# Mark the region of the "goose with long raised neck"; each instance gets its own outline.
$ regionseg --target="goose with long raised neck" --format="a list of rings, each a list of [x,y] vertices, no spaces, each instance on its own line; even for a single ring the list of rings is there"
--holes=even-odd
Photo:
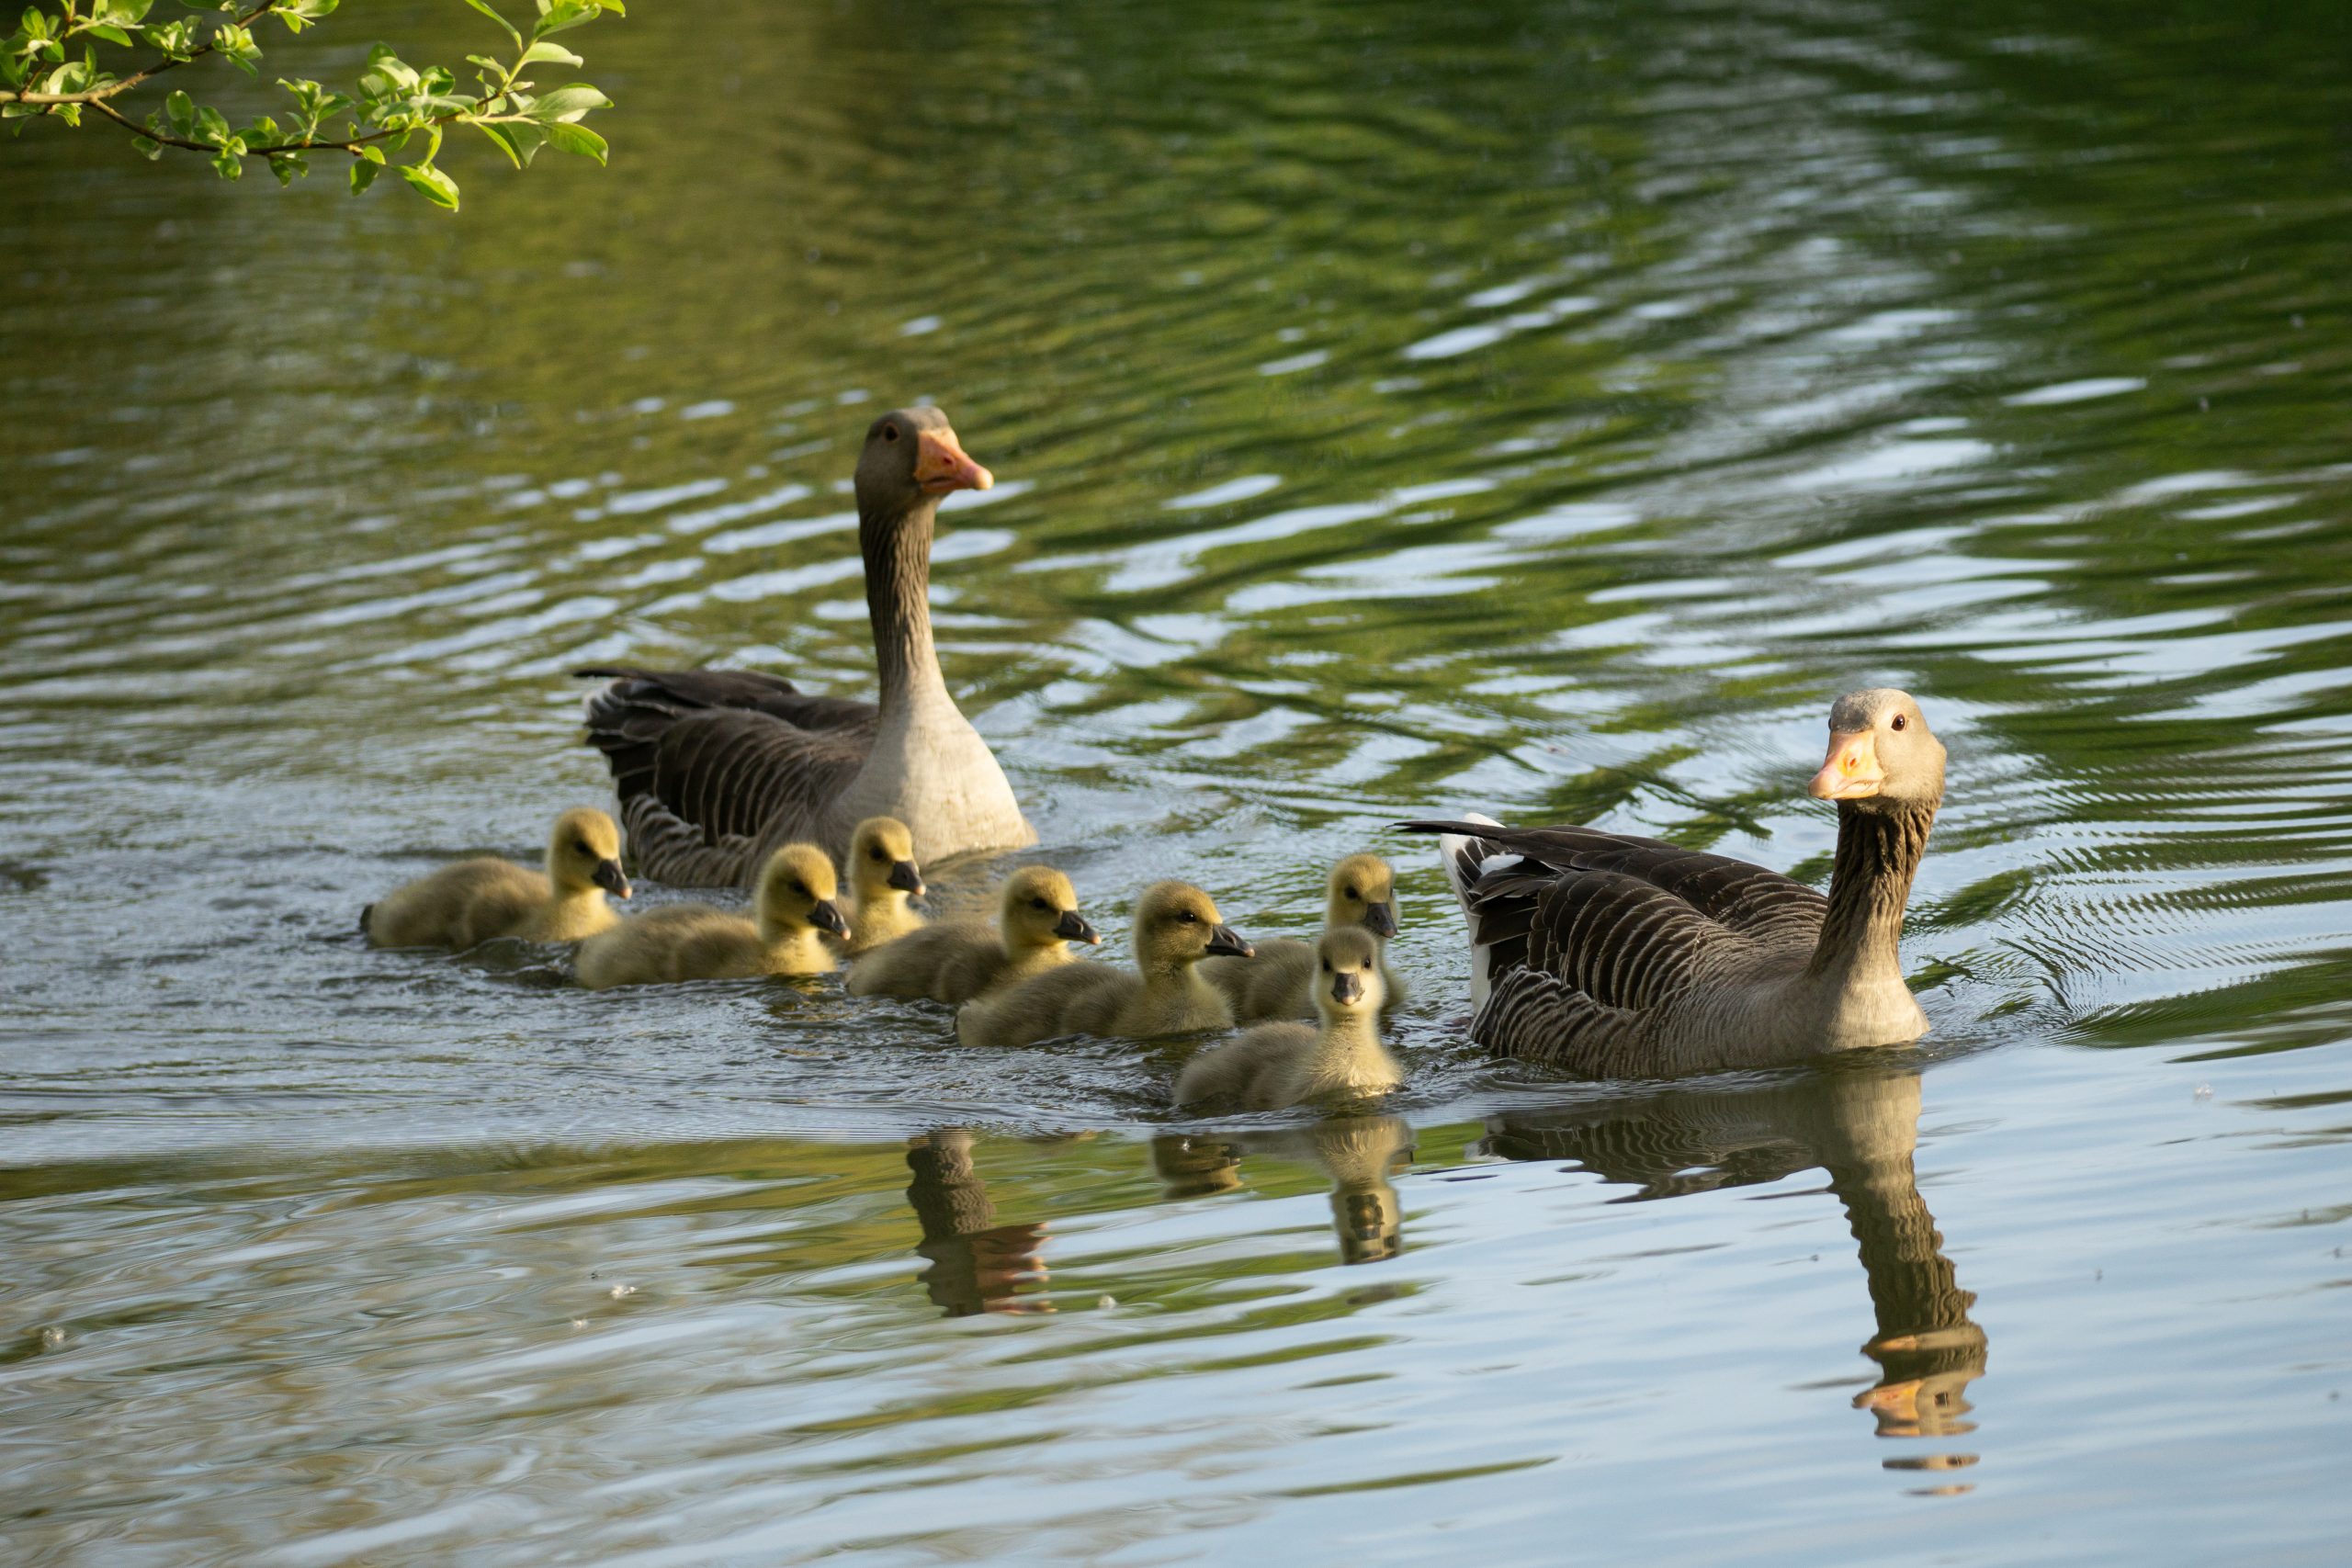
[[[927,863],[956,853],[1018,847],[1036,841],[1000,764],[950,695],[935,653],[929,604],[929,565],[938,506],[950,492],[991,488],[992,474],[966,454],[943,412],[920,406],[887,412],[869,426],[855,473],[860,547],[880,686],[878,705],[804,694],[782,677],[745,671],[657,671],[605,665],[575,672],[608,681],[586,701],[588,740],[606,755],[641,875],[684,886],[746,884],[785,842],[809,841],[839,856],[862,819],[887,815],[909,827],[914,858]]]
[[[1943,793],[1946,752],[1909,694],[1883,687],[1849,694],[1832,707],[1827,757],[1807,788],[1815,798],[1836,802],[1840,828],[1827,896],[1758,865],[1649,840],[1572,827],[1510,829],[1485,820],[1401,824],[1441,834],[1441,858],[1466,914],[1472,948],[1473,1036],[1495,1054],[1550,1064],[1592,1077],[1648,1077],[1774,1065],[1855,1047],[1910,1043],[1928,1032],[1929,1021],[1905,982],[1898,951],[1906,900]]]

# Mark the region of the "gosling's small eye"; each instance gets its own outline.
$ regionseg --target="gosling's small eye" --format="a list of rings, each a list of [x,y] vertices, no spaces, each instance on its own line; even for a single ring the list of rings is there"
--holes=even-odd
[[[1892,720],[1891,727],[1894,731],[1901,731],[1906,728],[1906,719],[1905,716],[1897,714]]]
[[[883,429],[883,438],[887,441],[894,442],[899,438],[899,433],[898,427],[894,424],[886,424]]]
[[[574,840],[573,849],[577,852],[583,854],[593,853],[590,847],[584,840]]]
[[[887,858],[886,852],[881,848],[877,846],[871,849],[869,852],[869,858],[877,863],[884,862]]]
[[[1189,924],[1197,923],[1197,917],[1193,912],[1187,910],[1178,912],[1177,918],[1180,922]]]
[[[1035,897],[1030,901],[1032,908],[1040,911],[1050,911],[1051,907],[1047,901],[1042,897]]]
[[[1327,961],[1323,961],[1320,965],[1321,969],[1324,973],[1331,973],[1331,964]]]
[[[1351,900],[1358,900],[1361,897],[1359,890],[1352,886],[1343,889],[1343,897]]]
[[[809,890],[804,882],[795,881],[789,885],[789,891],[797,895],[808,896]]]

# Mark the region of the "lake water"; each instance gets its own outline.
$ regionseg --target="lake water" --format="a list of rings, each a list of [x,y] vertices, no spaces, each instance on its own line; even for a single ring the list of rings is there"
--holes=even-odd
[[[99,128],[0,146],[0,1554],[20,1564],[1096,1561],[2341,1562],[2352,1541],[2352,672],[2346,33],[2336,8],[1848,3],[932,8],[706,0],[575,34],[612,110],[613,167],[455,158],[466,209],[143,164]],[[555,809],[609,798],[566,671],[588,660],[747,661],[846,694],[871,682],[846,473],[874,412],[935,398],[1001,484],[945,512],[934,587],[949,679],[1106,931],[1153,876],[1198,880],[1249,934],[1310,928],[1329,860],[1371,845],[1402,869],[1405,1089],[1377,1117],[1180,1119],[1162,1107],[1179,1052],[1101,1044],[968,1055],[933,1009],[850,1003],[831,983],[579,993],[548,953],[377,953],[353,933],[363,901],[459,851],[533,856]],[[1884,681],[1919,694],[1953,759],[1905,947],[1936,1030],[1919,1051],[1679,1086],[1577,1084],[1468,1047],[1463,936],[1428,845],[1384,824],[1458,808],[1650,832],[1825,879],[1834,819],[1802,795],[1836,694]],[[453,62],[487,29],[454,5],[350,6],[263,72],[343,70],[374,37]],[[971,897],[1000,866],[934,867],[942,898]]]

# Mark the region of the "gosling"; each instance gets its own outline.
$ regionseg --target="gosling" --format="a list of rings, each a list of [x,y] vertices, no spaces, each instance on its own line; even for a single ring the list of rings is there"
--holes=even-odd
[[[1327,1099],[1360,1099],[1385,1094],[1402,1082],[1401,1069],[1379,1038],[1378,1021],[1384,993],[1377,941],[1363,927],[1345,927],[1327,932],[1316,945],[1315,998],[1320,1018],[1320,1030],[1292,1021],[1264,1022],[1188,1064],[1176,1081],[1174,1099],[1179,1105],[1211,1100],[1226,1100],[1250,1110],[1279,1109]]]
[[[993,929],[975,919],[930,924],[865,953],[853,965],[846,984],[851,994],[959,1004],[1074,960],[1069,943],[1099,944],[1100,933],[1079,912],[1079,903],[1069,877],[1053,868],[1035,865],[1022,868],[1005,882],[1001,894],[998,927]]]
[[[1244,1023],[1266,1020],[1306,1020],[1319,1016],[1316,989],[1317,948],[1311,942],[1277,938],[1257,944],[1257,956],[1251,959],[1217,958],[1203,963],[1201,973],[1225,994],[1237,1020]],[[1402,998],[1405,987],[1385,964],[1385,941],[1397,933],[1393,869],[1376,854],[1360,853],[1342,858],[1333,868],[1329,879],[1325,931],[1353,928],[1368,931],[1377,943],[1385,1008],[1394,1008]]]
[[[1138,905],[1134,926],[1135,971],[1096,964],[1061,964],[965,1006],[957,1016],[958,1038],[968,1046],[1013,1046],[1075,1033],[1144,1040],[1228,1026],[1233,1021],[1224,996],[1198,975],[1198,962],[1210,954],[1250,954],[1251,945],[1221,922],[1214,902],[1201,888],[1171,880],[1150,886]]]
[[[831,973],[837,964],[821,937],[845,935],[849,926],[834,901],[838,886],[831,859],[813,845],[795,843],[776,851],[764,866],[755,895],[757,920],[706,904],[678,904],[653,909],[588,941],[577,952],[576,978],[593,990],[640,984]]]
[[[895,941],[925,926],[925,918],[910,907],[910,898],[922,896],[925,887],[914,858],[911,833],[905,824],[888,816],[865,818],[856,827],[850,845],[847,872],[855,897],[847,934],[840,945],[846,954],[857,954]]]
[[[459,861],[402,886],[361,911],[360,929],[371,944],[385,948],[432,947],[462,950],[498,937],[548,943],[578,942],[614,926],[618,919],[606,901],[606,893],[627,900],[632,892],[619,862],[620,837],[613,819],[601,810],[576,807],[559,816],[548,840],[543,874],[492,856]]]

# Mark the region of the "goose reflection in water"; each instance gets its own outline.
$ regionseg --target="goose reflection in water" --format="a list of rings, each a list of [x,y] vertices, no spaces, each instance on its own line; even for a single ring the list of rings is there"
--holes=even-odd
[[[988,1313],[1042,1313],[1054,1311],[1050,1299],[1041,1293],[1049,1275],[1041,1254],[1047,1227],[1044,1224],[996,1224],[995,1210],[972,1160],[973,1135],[968,1128],[948,1126],[910,1140],[906,1159],[913,1178],[906,1192],[923,1233],[918,1250],[930,1263],[920,1277],[933,1302],[953,1318]]]
[[[1973,1431],[1966,1389],[1987,1367],[1987,1337],[1968,1315],[1974,1295],[1962,1289],[1917,1182],[1914,1162],[1922,1091],[1918,1070],[1862,1062],[1831,1062],[1790,1081],[1748,1089],[1666,1090],[1580,1106],[1490,1116],[1484,1151],[1513,1160],[1566,1159],[1610,1182],[1638,1185],[1630,1201],[1772,1181],[1813,1167],[1825,1168],[1856,1239],[1876,1318],[1876,1330],[1860,1348],[1879,1367],[1878,1380],[1853,1404],[1872,1414],[1881,1438],[1946,1438]],[[1890,1470],[1950,1470],[1975,1463],[1972,1454],[1948,1453],[1887,1461]]]
[[[1242,1185],[1241,1163],[1246,1153],[1320,1164],[1333,1183],[1329,1204],[1343,1263],[1379,1262],[1401,1251],[1401,1207],[1390,1177],[1410,1161],[1414,1147],[1412,1128],[1402,1117],[1380,1115],[1335,1118],[1299,1128],[1235,1134],[1168,1134],[1152,1140],[1152,1163],[1168,1198],[1184,1198],[1236,1190]]]

